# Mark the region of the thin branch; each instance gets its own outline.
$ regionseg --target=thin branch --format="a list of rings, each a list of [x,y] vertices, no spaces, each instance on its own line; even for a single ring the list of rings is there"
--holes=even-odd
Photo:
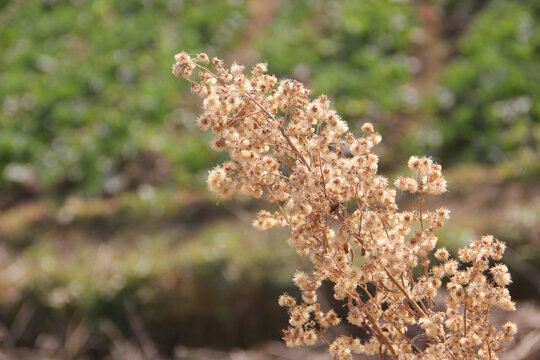
[[[423,220],[423,209],[422,211],[423,204],[423,196],[424,195],[420,196],[420,209],[419,207],[420,213],[420,220],[421,230],[424,231]]]
[[[217,80],[224,86],[226,86],[226,84],[224,80],[220,77],[215,74],[210,70],[207,68],[200,65],[196,63],[195,64],[196,66],[201,69],[205,71],[211,75]]]
[[[466,296],[465,298],[464,311],[463,315],[464,333],[464,337],[467,337],[467,305]]]
[[[246,93],[246,96],[274,121],[278,124],[278,128],[281,133],[291,148],[295,151],[298,156],[300,161],[311,171],[311,168],[304,158],[300,152],[294,145],[289,137],[286,133],[283,127],[276,119],[273,115],[248,93]]]
[[[326,187],[325,180],[322,168],[322,157],[320,151],[320,149],[318,154],[319,156],[318,160],[319,166],[322,182],[322,186],[325,197],[328,199],[328,196],[326,192]]]
[[[392,282],[397,286],[411,304],[417,311],[419,313],[425,315],[423,316],[427,316],[427,313],[422,310],[415,301],[413,301],[408,293],[395,279],[390,273],[386,266],[385,269],[384,267],[386,273],[389,277]]]
[[[399,357],[388,339],[377,324],[377,322],[374,318],[374,317],[367,313],[365,313],[366,317],[371,324],[373,328],[378,335],[379,339],[382,340],[395,359],[399,359]]]
[[[428,263],[424,268],[425,276],[426,280],[426,284],[427,283],[429,276],[428,265],[429,267],[429,261]],[[432,300],[430,295],[429,294],[427,295],[428,301],[428,305],[429,309],[432,309],[433,305],[432,304]],[[428,261],[427,257],[425,260]]]
[[[287,223],[291,229],[293,228],[291,223],[287,215],[279,202],[274,194],[269,187],[270,186],[265,185],[264,186],[266,189],[271,195],[274,201],[277,205],[282,213]]]
[[[365,315],[368,320],[371,324],[371,326],[375,331],[377,338],[384,343],[391,353],[395,359],[399,359],[399,357],[388,339],[384,334],[378,325],[376,320],[373,316],[366,312]],[[357,293],[355,293],[354,298],[359,304],[363,304],[363,302]],[[350,300],[351,296],[348,296],[349,300],[349,310],[353,309]]]
[[[364,285],[358,284],[364,291],[377,307],[381,309],[381,312],[383,316],[402,337],[405,340],[413,347],[420,352],[421,352],[412,342],[397,326],[394,322],[389,319],[385,312],[380,308],[380,306],[365,287]]]
[[[321,339],[329,346],[331,346],[331,344],[324,336],[321,332],[320,330],[315,327],[312,327],[318,334]]]

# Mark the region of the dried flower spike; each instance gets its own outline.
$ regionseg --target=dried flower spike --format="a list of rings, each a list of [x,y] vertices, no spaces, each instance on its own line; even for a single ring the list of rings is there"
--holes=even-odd
[[[371,149],[382,140],[370,122],[362,126],[362,135],[356,139],[348,130],[347,124],[332,108],[326,95],[311,100],[309,90],[295,80],[278,81],[275,76],[267,74],[267,64],[257,64],[247,76],[243,66],[234,64],[228,69],[221,60],[214,58],[211,66],[207,54],[198,54],[195,59],[183,52],[176,55],[172,74],[190,79],[193,93],[203,98],[203,113],[197,120],[198,127],[216,134],[210,145],[217,151],[228,151],[231,160],[211,170],[208,177],[209,189],[226,199],[237,193],[266,198],[275,206],[276,213],[261,210],[252,224],[261,229],[286,225],[290,230],[289,244],[302,256],[308,256],[313,266],[311,273],[296,271],[293,280],[302,293],[302,304],[286,293],[279,298],[279,304],[288,309],[290,321],[283,338],[288,346],[313,345],[319,339],[328,345],[334,359],[352,359],[353,352],[382,356],[386,353],[397,359],[496,359],[504,349],[502,343],[510,341],[517,330],[514,323],[506,323],[498,330],[489,322],[488,313],[494,306],[509,311],[516,309],[506,288],[512,279],[505,265],[491,263],[501,259],[506,245],[490,236],[485,236],[459,251],[460,264],[444,249],[436,250],[437,238],[434,232],[449,218],[449,210],[442,208],[432,211],[423,209],[424,196],[443,194],[447,189],[440,165],[429,158],[412,156],[408,162],[412,175],[396,179],[394,188],[419,195],[419,208],[411,212],[400,212],[396,203],[396,190],[388,185],[388,180],[377,174],[378,158]],[[347,311],[346,321],[362,328],[370,335],[366,340],[349,336],[327,337],[327,329],[342,322],[333,309],[323,310],[317,299],[317,290],[325,279],[333,282],[334,299],[342,301]],[[445,280],[446,284],[445,310],[435,310],[433,301]],[[432,266],[429,259],[432,252],[440,265]],[[417,325],[415,337],[409,333],[409,325]],[[421,270],[422,276],[414,277],[415,270]],[[194,71],[199,79],[191,80]]]

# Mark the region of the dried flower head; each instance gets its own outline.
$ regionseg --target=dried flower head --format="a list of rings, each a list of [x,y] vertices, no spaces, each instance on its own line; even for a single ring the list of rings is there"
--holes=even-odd
[[[378,158],[371,149],[382,140],[370,122],[362,126],[362,135],[357,138],[349,131],[347,124],[332,108],[326,95],[311,100],[309,90],[295,80],[277,81],[275,76],[267,74],[267,64],[257,64],[247,76],[242,65],[234,64],[228,69],[221,60],[214,58],[211,69],[207,54],[198,54],[195,60],[183,52],[175,56],[174,76],[190,78],[197,69],[198,79],[192,81],[192,91],[203,99],[203,113],[197,120],[198,127],[216,134],[210,145],[217,151],[228,151],[231,160],[211,170],[208,177],[208,188],[226,199],[237,193],[266,197],[278,212],[260,211],[252,224],[261,229],[287,225],[290,231],[289,243],[302,256],[307,256],[312,264],[312,272],[297,271],[292,278],[302,294],[302,303],[285,293],[279,299],[279,305],[286,308],[291,319],[283,337],[288,346],[314,345],[321,338],[335,359],[352,359],[352,353],[378,354],[382,359],[384,352],[397,359],[495,359],[517,330],[515,324],[506,323],[499,332],[489,322],[488,313],[494,306],[509,311],[516,309],[506,287],[511,281],[506,265],[491,263],[501,259],[506,245],[490,236],[485,236],[459,251],[459,262],[451,257],[446,249],[436,249],[437,239],[435,232],[450,217],[447,209],[427,210],[422,207],[425,196],[446,193],[446,183],[441,167],[430,158],[412,156],[407,163],[412,175],[397,178],[391,188],[387,179],[377,174]],[[370,337],[365,341],[345,335],[330,339],[326,330],[342,322],[333,308],[325,312],[317,301],[317,290],[325,279],[333,283],[334,298],[344,303],[349,323],[363,328]],[[400,212],[396,203],[396,189],[419,195],[418,210]],[[446,311],[435,311],[433,301],[444,281],[446,285]],[[416,324],[426,342],[420,347],[408,332],[408,326]],[[439,265],[431,266],[430,257],[433,251]],[[421,269],[424,276],[414,277],[414,269]]]

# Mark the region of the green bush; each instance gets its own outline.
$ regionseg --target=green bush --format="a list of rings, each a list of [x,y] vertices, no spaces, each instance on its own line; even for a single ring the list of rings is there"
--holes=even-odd
[[[411,33],[416,23],[412,4],[372,0],[360,1],[317,1],[304,0],[284,2],[277,17],[268,30],[260,39],[259,48],[261,58],[270,64],[270,70],[280,76],[292,76],[302,81],[308,81],[316,94],[325,93],[331,97],[338,112],[351,121],[359,117],[374,118],[388,112],[401,110],[409,105],[402,87],[410,78],[415,62],[408,57]]]
[[[540,30],[538,24],[540,20],[540,8],[536,1],[492,1],[474,20],[470,27],[458,44],[457,54],[445,73],[436,101],[436,112],[437,120],[435,126],[440,135],[435,137],[441,139],[438,155],[446,162],[469,160],[492,163],[507,162],[522,167],[521,171],[530,172],[538,171],[538,139],[540,135]]]
[[[188,90],[185,84],[178,84],[170,74],[170,58],[177,48],[187,48],[194,52],[204,49],[226,50],[237,42],[244,21],[243,2],[187,1],[164,0],[148,1],[101,0],[93,1],[58,1],[50,0],[27,4],[23,2],[9,2],[3,6],[0,24],[0,92],[1,124],[0,141],[0,187],[15,182],[36,182],[47,190],[66,182],[75,184],[80,191],[93,194],[102,192],[107,181],[120,175],[120,163],[134,159],[141,150],[149,149],[166,156],[172,161],[187,161],[181,169],[194,172],[209,166],[208,152],[199,159],[185,159],[179,134],[186,134],[182,119],[194,115],[175,112],[179,105],[185,106],[182,94]]]

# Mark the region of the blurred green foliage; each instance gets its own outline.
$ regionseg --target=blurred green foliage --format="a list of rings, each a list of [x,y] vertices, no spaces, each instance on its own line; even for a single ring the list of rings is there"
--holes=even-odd
[[[199,132],[190,132],[193,113],[182,109],[192,108],[186,85],[170,76],[171,57],[179,49],[195,52],[204,50],[213,55],[222,55],[238,44],[245,21],[244,1],[60,1],[48,0],[32,4],[13,2],[4,3],[0,32],[0,66],[7,70],[0,74],[0,97],[2,101],[0,144],[0,187],[12,183],[34,184],[49,191],[62,187],[87,194],[114,193],[129,186],[129,179],[124,179],[123,165],[137,158],[142,150],[151,150],[174,163],[173,180],[184,185],[194,185],[193,176],[216,161]],[[280,11],[267,32],[260,37],[261,58],[269,60],[272,70],[283,76],[301,75],[303,66],[309,73],[304,80],[312,79],[317,92],[324,92],[339,100],[337,106],[346,116],[374,116],[382,111],[398,110],[403,104],[403,94],[395,91],[409,79],[411,64],[406,54],[409,34],[414,22],[410,5],[371,1],[360,2],[338,1],[300,1],[283,3]]]
[[[123,183],[118,177],[122,163],[134,159],[142,149],[150,149],[168,158],[185,172],[193,173],[207,167],[213,156],[204,141],[187,140],[184,122],[192,120],[193,114],[177,109],[190,107],[191,99],[186,100],[188,84],[176,80],[170,73],[173,55],[181,49],[193,52],[205,50],[211,53],[222,53],[236,42],[244,21],[242,0],[234,2],[203,0],[190,1],[170,0],[144,1],[105,0],[90,1],[44,0],[29,3],[12,1],[3,3],[0,24],[0,104],[1,108],[0,127],[0,186],[8,182],[37,182],[47,190],[61,183],[75,183],[76,190],[87,193],[115,192]]]
[[[440,135],[433,138],[438,139],[433,145],[445,163],[464,161],[477,161],[495,163],[507,163],[517,170],[514,175],[536,174],[540,171],[538,142],[540,135],[540,5],[537,1],[511,1],[501,0],[490,2],[474,19],[458,44],[456,55],[447,68],[436,98],[436,129]]]
[[[189,186],[202,184],[204,170],[216,162],[216,155],[205,144],[205,136],[193,130],[194,104],[185,82],[178,81],[170,75],[171,56],[182,48],[191,52],[203,51],[222,57],[240,44],[247,19],[244,1],[191,1],[170,0],[124,1],[45,0],[31,3],[3,1],[0,25],[0,188],[15,183],[29,184],[46,191],[91,194],[113,193],[132,186],[124,169],[146,151],[166,159],[174,167],[162,180]],[[267,29],[257,35],[255,43],[259,60],[268,61],[271,71],[282,77],[294,77],[307,82],[315,94],[326,93],[334,100],[337,110],[354,125],[356,120],[383,122],[385,117],[417,109],[420,100],[409,85],[421,65],[415,57],[412,39],[420,26],[416,2],[302,0],[282,3]],[[459,43],[457,54],[451,61],[437,93],[434,110],[438,120],[434,126],[437,136],[421,137],[418,141],[426,143],[425,151],[441,158],[447,163],[455,160],[516,161],[533,171],[537,170],[540,66],[538,51],[540,44],[538,5],[533,1],[514,2],[500,0],[481,7],[482,2],[471,1],[469,7],[450,1],[440,10],[478,11]]]
[[[356,1],[322,1],[300,0],[283,3],[276,18],[266,32],[260,36],[258,48],[264,61],[268,61],[270,70],[281,76],[293,76],[308,83],[313,89],[315,95],[322,93],[328,94],[335,102],[336,109],[351,122],[360,117],[376,120],[383,114],[393,111],[398,111],[407,106],[411,105],[404,86],[410,78],[415,66],[414,60],[409,56],[411,33],[416,23],[412,4],[374,0]]]

